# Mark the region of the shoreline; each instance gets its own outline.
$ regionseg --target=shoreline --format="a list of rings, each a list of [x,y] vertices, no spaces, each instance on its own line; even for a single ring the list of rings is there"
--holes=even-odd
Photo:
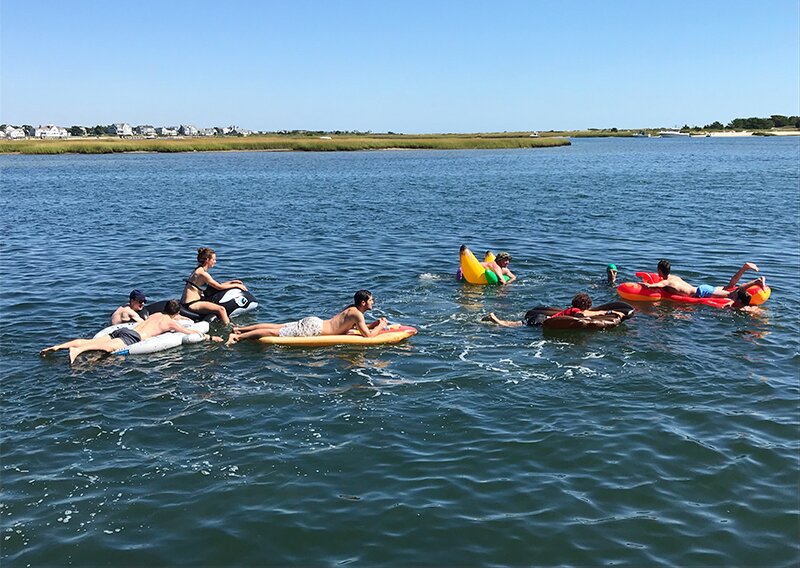
[[[517,135],[495,136],[482,135],[460,136],[454,135],[428,136],[397,135],[385,136],[326,138],[268,136],[232,138],[134,139],[107,138],[89,139],[42,140],[34,139],[0,141],[0,154],[100,154],[123,153],[173,153],[227,151],[289,151],[312,152],[392,150],[455,150],[478,149],[533,149],[572,145],[567,137],[533,137]]]

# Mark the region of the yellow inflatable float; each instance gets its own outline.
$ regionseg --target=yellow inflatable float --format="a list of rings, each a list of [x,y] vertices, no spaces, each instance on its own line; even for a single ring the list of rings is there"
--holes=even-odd
[[[354,329],[343,335],[324,335],[308,337],[264,337],[257,339],[262,344],[308,347],[317,347],[343,345],[377,345],[398,343],[414,335],[418,331],[414,327],[397,324],[389,324],[378,335],[371,337],[364,337],[359,331]]]
[[[483,266],[483,265],[466,245],[462,245],[460,249],[460,267],[459,276],[471,284],[499,284],[497,275],[490,269]],[[487,251],[483,262],[494,262],[495,256],[491,251]],[[506,280],[509,278],[504,276]]]

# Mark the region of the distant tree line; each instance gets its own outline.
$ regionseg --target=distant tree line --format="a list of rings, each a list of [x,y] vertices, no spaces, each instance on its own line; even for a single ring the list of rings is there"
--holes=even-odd
[[[767,130],[773,128],[789,127],[800,128],[800,116],[772,115],[768,118],[753,117],[747,118],[735,118],[731,122],[724,126],[718,121],[712,123],[704,126],[702,130],[721,130],[727,129],[734,130]],[[690,127],[686,124],[682,130],[701,130],[698,126]]]

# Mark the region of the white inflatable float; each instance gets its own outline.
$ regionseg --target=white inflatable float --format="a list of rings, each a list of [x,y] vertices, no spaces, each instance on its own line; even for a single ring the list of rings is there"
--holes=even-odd
[[[115,355],[133,355],[154,353],[187,344],[198,343],[204,341],[209,330],[209,323],[205,321],[195,322],[187,320],[180,320],[180,325],[197,332],[191,335],[175,332],[168,332],[141,341],[114,352]],[[125,328],[132,328],[136,325],[135,321],[106,327],[96,334],[94,338],[106,336],[118,329]]]

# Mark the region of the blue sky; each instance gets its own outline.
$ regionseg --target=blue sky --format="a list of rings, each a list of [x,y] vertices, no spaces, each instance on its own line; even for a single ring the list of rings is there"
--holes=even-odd
[[[604,128],[664,127],[726,122],[736,117],[800,114],[800,2],[796,0],[703,0],[639,1],[617,0],[503,1],[443,0],[215,1],[0,0],[0,123],[89,125],[127,122],[131,124],[217,126],[233,124],[256,130],[305,129],[416,132],[461,132]]]

